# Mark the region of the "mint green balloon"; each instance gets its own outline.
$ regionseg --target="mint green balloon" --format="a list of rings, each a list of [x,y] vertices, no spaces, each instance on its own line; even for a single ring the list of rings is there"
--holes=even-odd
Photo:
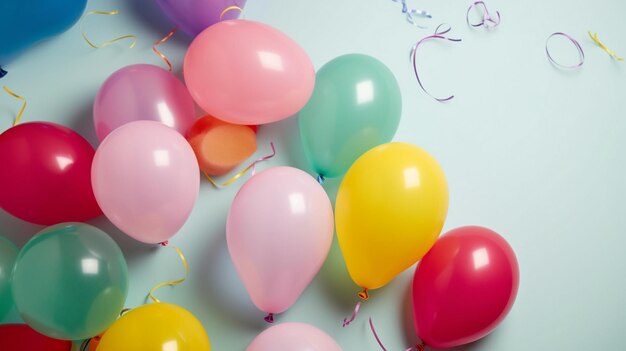
[[[90,225],[79,223],[62,223],[44,229],[31,239],[21,250],[16,260],[13,272],[12,290],[16,308],[26,323],[40,333],[56,339],[69,340],[87,339],[100,333],[109,327],[117,318],[125,303],[128,287],[127,265],[119,247],[106,233]]]
[[[359,156],[375,146],[391,141],[398,127],[401,114],[402,104],[399,86],[392,72],[379,60],[363,54],[349,54],[334,59],[323,66],[317,73],[314,91],[310,100],[299,114],[299,128],[306,155],[316,172],[323,177],[335,177],[343,175]]]
[[[15,260],[18,254],[18,250],[16,246],[6,238],[0,236],[0,321],[4,319],[13,305],[13,300],[11,294],[11,284],[10,284],[13,267]]]

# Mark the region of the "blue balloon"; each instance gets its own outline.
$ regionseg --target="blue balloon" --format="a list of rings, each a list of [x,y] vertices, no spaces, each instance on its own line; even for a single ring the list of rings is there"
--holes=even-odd
[[[86,6],[86,0],[0,0],[0,66],[4,65],[21,52],[36,43],[47,38],[57,35],[65,31],[75,24],[81,16]],[[0,76],[4,75],[0,67]]]

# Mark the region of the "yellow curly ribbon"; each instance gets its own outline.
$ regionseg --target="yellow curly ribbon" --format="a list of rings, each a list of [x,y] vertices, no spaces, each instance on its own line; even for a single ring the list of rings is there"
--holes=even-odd
[[[596,33],[592,34],[589,30],[588,34],[593,41],[604,51],[611,56],[619,61],[624,61],[624,59],[620,57],[615,53],[611,50],[606,47],[598,38],[598,34]]]
[[[5,86],[3,86],[3,88],[7,93],[16,98],[23,101],[23,105],[16,118],[14,119],[13,126],[16,126],[19,122],[24,112],[27,105],[27,102],[25,98],[15,93]]]
[[[175,246],[172,246],[178,254],[184,266],[185,270],[185,276],[181,279],[170,281],[165,282],[158,284],[151,289],[148,295],[150,299],[156,303],[162,302],[152,294],[155,292],[155,291],[165,286],[170,286],[180,284],[186,280],[189,273],[189,269],[187,261],[180,249]]]
[[[276,153],[275,148],[273,142],[269,142],[272,150],[272,154],[262,157],[256,160],[234,176],[224,183],[220,185],[210,176],[203,170],[203,173],[207,179],[213,186],[217,188],[221,188],[225,187],[229,185],[238,179],[251,169],[252,169],[252,175],[254,175],[256,166],[258,163],[274,157]]]
[[[104,47],[112,44],[118,41],[125,39],[132,38],[133,40],[129,47],[132,48],[136,45],[137,41],[137,36],[132,34],[121,36],[117,38],[107,41],[99,45],[95,44],[88,39],[83,29],[84,19],[81,23],[81,34],[84,40],[92,47],[96,49]],[[119,11],[111,11],[107,12],[101,11],[91,11],[84,14],[83,17],[84,18],[90,15],[115,15],[119,14]]]
[[[164,54],[160,52],[157,48],[157,46],[162,44],[175,34],[176,30],[177,32],[177,27],[174,27],[166,36],[159,40],[153,43],[153,50],[157,55],[163,59],[168,66],[170,72],[172,72],[173,67],[171,63]]]
[[[239,13],[243,12],[243,9],[241,7],[234,5],[226,8],[221,12],[220,17],[220,21],[222,20],[224,15],[230,11],[235,10],[237,10],[241,12]]]

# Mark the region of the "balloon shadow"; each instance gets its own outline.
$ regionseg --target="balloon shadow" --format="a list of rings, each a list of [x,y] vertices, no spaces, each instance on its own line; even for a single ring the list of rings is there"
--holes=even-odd
[[[348,272],[339,246],[335,237],[327,258],[318,275],[318,281],[321,283],[322,291],[328,296],[324,299],[335,305],[340,311],[344,311],[348,317],[359,300],[357,293],[361,290],[352,280]]]
[[[201,295],[210,298],[204,300],[209,302],[218,312],[222,319],[226,318],[236,324],[250,328],[256,331],[261,330],[265,325],[262,312],[257,309],[249,297],[243,283],[240,279],[229,254],[225,233],[225,224],[215,229],[211,236],[211,242],[208,250],[202,258],[200,266],[206,268],[202,270],[197,270],[199,277],[195,278],[200,282],[199,288],[204,291]]]
[[[137,0],[129,0],[128,2],[130,11],[138,18],[140,22],[151,28],[154,33],[163,33],[163,36],[172,30],[174,25],[161,10],[155,1]]]
[[[96,134],[92,116],[93,114],[93,101],[89,101],[78,106],[68,112],[68,127],[75,131],[82,136],[96,149],[100,142]]]

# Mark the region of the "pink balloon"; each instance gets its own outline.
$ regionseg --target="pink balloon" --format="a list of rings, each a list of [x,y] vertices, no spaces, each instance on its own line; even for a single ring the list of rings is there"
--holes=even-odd
[[[267,329],[257,336],[247,348],[246,351],[342,351],[341,347],[329,336],[324,332],[310,325],[301,323],[283,323]]]
[[[121,230],[137,240],[147,243],[158,243],[166,241],[180,229],[187,219],[196,201],[199,190],[199,169],[193,150],[184,138],[174,130],[154,121],[136,121],[124,125],[107,136],[96,151],[92,167],[92,180],[95,197],[106,217]]]
[[[274,122],[294,115],[305,105],[312,93],[315,82],[315,71],[312,63],[303,49],[283,33],[265,24],[244,20],[231,20],[218,23],[206,29],[196,37],[190,46],[184,60],[184,73],[186,84],[194,99],[207,113],[230,123],[256,125]]]
[[[160,122],[176,130],[184,136],[196,119],[194,102],[184,84],[170,72],[155,65],[143,64],[137,64],[125,67],[115,72],[104,82],[96,96],[93,110],[96,133],[99,139],[103,140],[110,132],[127,123],[140,120],[150,120]]]
[[[413,286],[414,319],[417,335],[429,346],[435,348],[449,348],[473,342],[489,334],[506,316],[514,303],[519,285],[519,269],[516,257],[511,247],[500,235],[486,228],[474,226],[456,228],[440,238],[419,264],[414,275]]]
[[[328,254],[332,241],[334,225],[332,207],[329,199],[324,190],[309,174],[291,167],[276,167],[264,171],[250,178],[240,189],[231,206],[227,222],[227,244],[234,264],[253,302],[259,309],[268,313],[281,313],[288,309],[298,298],[320,269]]]

